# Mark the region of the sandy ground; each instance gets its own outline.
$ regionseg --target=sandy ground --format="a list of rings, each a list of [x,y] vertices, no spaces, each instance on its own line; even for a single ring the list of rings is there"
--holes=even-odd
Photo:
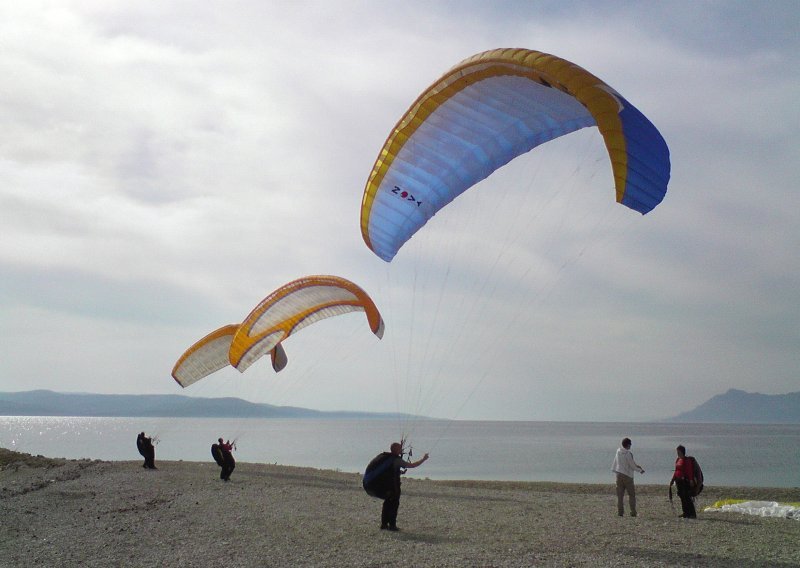
[[[359,474],[260,464],[238,464],[230,482],[219,481],[219,469],[214,463],[157,462],[159,470],[144,470],[140,463],[50,459],[0,450],[0,567],[157,566],[215,567],[284,566],[701,566],[735,567],[800,566],[800,521],[700,511],[698,521],[679,519],[680,506],[676,497],[674,511],[667,501],[667,486],[637,485],[639,517],[617,517],[612,477],[607,485],[489,482],[457,482],[405,479],[397,534],[379,530],[380,501],[363,493]],[[700,499],[698,510],[724,497],[800,502],[800,489],[708,488]]]

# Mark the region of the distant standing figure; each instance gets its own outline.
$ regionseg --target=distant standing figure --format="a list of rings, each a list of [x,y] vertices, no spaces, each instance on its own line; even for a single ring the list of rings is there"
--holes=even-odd
[[[670,499],[671,497],[671,487],[673,483],[677,485],[677,491],[681,501],[682,509],[682,518],[696,518],[696,511],[693,499],[694,491],[694,458],[686,456],[686,450],[683,445],[679,445],[676,449],[677,457],[675,463],[675,470],[672,478],[670,482]]]
[[[217,444],[212,445],[212,454],[218,464],[221,468],[220,479],[226,481],[230,480],[230,476],[235,468],[235,460],[232,454],[233,446],[230,441],[223,441],[223,438],[219,438]]]
[[[390,449],[391,459],[388,466],[391,480],[385,494],[382,507],[381,524],[380,528],[383,530],[398,531],[397,521],[401,492],[401,481],[400,477],[404,470],[417,467],[429,459],[429,454],[425,453],[421,459],[415,462],[408,462],[402,459],[402,444],[396,442],[391,444]]]
[[[646,471],[636,463],[630,450],[632,443],[630,438],[625,437],[621,443],[621,447],[617,449],[611,470],[616,474],[616,487],[618,516],[624,516],[624,493],[628,493],[629,501],[630,515],[636,518],[637,514],[634,475],[634,471],[638,471],[642,474]]]
[[[154,463],[155,455],[155,449],[151,437],[147,437],[143,431],[137,437],[137,448],[139,452],[144,458],[143,468],[157,469]]]

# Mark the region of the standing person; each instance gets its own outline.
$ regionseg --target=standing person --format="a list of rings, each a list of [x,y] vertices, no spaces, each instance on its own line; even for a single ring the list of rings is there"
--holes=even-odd
[[[633,518],[637,516],[634,478],[634,471],[638,471],[642,474],[646,471],[636,463],[630,450],[632,443],[630,438],[625,437],[621,443],[621,447],[617,449],[611,470],[616,474],[616,488],[618,516],[624,516],[624,495],[627,490],[629,501],[630,514]]]
[[[143,467],[150,469],[157,469],[154,463],[155,455],[155,449],[151,437],[147,437],[143,431],[137,437],[137,448],[139,452],[144,458],[144,462]]]
[[[234,448],[230,441],[223,441],[223,438],[218,438],[218,445],[222,459],[220,479],[229,482],[230,476],[235,468],[235,460],[232,454]]]
[[[696,518],[696,511],[693,499],[694,491],[694,458],[686,456],[686,450],[683,445],[679,445],[676,449],[677,455],[674,474],[670,482],[670,500],[671,498],[671,488],[674,482],[677,486],[677,491],[681,501],[682,511],[681,518]]]
[[[145,450],[147,455],[145,459],[146,463],[146,467],[150,469],[157,469],[154,462],[155,458],[155,449],[152,437],[145,437]]]
[[[390,482],[383,501],[381,520],[381,530],[398,531],[397,521],[401,492],[401,482],[400,475],[407,469],[415,468],[428,460],[430,454],[426,453],[421,459],[415,462],[407,462],[402,457],[403,451],[401,443],[396,442],[391,444],[390,448],[391,460],[388,465],[390,478]]]
[[[140,454],[144,459],[143,468],[147,468],[147,457],[145,449],[145,432],[142,432],[137,435],[136,446],[137,444],[137,449]]]

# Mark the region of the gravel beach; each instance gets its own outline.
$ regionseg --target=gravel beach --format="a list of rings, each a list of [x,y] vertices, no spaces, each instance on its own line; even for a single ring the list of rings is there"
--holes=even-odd
[[[126,566],[245,567],[256,566],[499,566],[708,566],[731,567],[800,566],[800,521],[701,511],[723,497],[800,502],[800,488],[786,489],[707,487],[698,503],[699,519],[681,520],[677,496],[674,511],[667,498],[667,479],[661,486],[637,484],[639,517],[618,517],[612,475],[608,484],[578,484],[404,480],[397,534],[379,530],[381,501],[367,496],[360,486],[360,474],[273,465],[238,463],[229,483],[219,480],[219,468],[212,462],[156,462],[158,470],[144,470],[140,461],[116,462],[54,459],[0,450],[0,567]]]

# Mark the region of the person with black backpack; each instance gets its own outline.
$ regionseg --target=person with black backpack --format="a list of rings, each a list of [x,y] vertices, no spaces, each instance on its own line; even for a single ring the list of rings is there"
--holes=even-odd
[[[403,447],[401,443],[396,442],[391,444],[389,452],[384,452],[375,457],[368,465],[362,480],[362,485],[368,494],[383,500],[380,530],[399,531],[396,523],[399,507],[401,491],[401,485],[400,476],[406,469],[415,468],[428,460],[430,454],[426,453],[421,459],[414,462],[404,461],[403,456]]]
[[[144,458],[144,462],[143,467],[149,469],[158,469],[155,465],[154,461],[155,459],[155,450],[152,437],[147,437],[143,431],[137,437],[137,448],[139,452]]]
[[[219,438],[217,444],[212,444],[211,449],[212,456],[216,462],[221,468],[220,479],[224,481],[230,481],[230,476],[235,468],[235,461],[232,452],[235,448],[235,440],[233,444],[229,441],[224,441],[223,438]]]
[[[672,485],[676,484],[678,495],[681,499],[682,513],[681,517],[694,519],[697,517],[694,502],[694,498],[702,489],[702,471],[698,476],[699,466],[693,456],[686,456],[686,449],[682,444],[676,447],[677,456],[674,473],[670,483],[670,500],[672,493]]]

